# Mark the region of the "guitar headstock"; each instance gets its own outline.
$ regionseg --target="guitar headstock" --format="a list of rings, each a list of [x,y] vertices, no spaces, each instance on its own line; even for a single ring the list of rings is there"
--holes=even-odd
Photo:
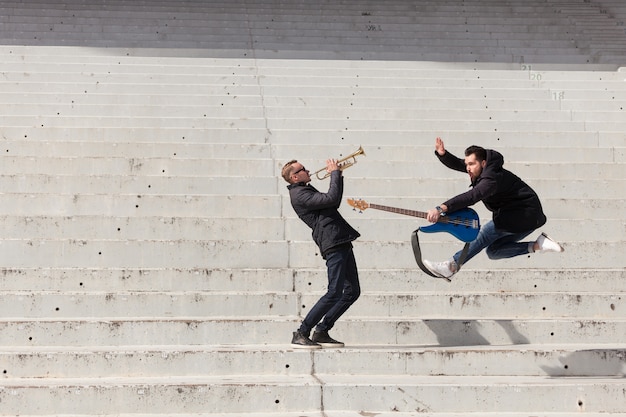
[[[368,204],[365,200],[357,199],[347,199],[347,203],[355,209],[357,209],[361,211],[365,210],[370,207],[369,202]]]

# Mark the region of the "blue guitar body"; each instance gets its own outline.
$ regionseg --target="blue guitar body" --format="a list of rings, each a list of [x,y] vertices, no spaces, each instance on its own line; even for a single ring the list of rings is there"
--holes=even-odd
[[[480,221],[478,215],[473,209],[466,208],[441,216],[439,222],[426,226],[420,227],[419,230],[425,233],[430,233],[447,232],[463,242],[470,242],[476,239],[480,229]]]

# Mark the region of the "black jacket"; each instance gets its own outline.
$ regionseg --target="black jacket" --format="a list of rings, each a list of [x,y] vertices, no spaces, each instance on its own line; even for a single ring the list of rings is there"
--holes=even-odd
[[[330,178],[330,185],[327,193],[320,192],[310,185],[303,183],[289,184],[288,188],[292,206],[298,217],[306,223],[312,230],[312,238],[319,248],[322,256],[325,260],[328,253],[338,246],[350,243],[361,235],[348,224],[338,211],[343,193],[343,177],[341,171],[332,171]]]
[[[517,233],[535,230],[547,222],[538,196],[532,188],[514,174],[503,168],[504,160],[503,156],[496,151],[487,149],[486,166],[471,185],[472,189],[450,199],[444,203],[451,212],[470,206],[482,200],[488,210],[492,212],[495,226],[499,229]],[[459,171],[466,172],[465,161],[446,151],[442,157],[435,151],[436,155],[443,164],[452,169]]]

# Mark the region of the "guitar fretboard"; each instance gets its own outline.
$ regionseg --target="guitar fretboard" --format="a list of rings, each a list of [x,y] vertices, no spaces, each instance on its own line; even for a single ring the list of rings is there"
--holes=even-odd
[[[425,212],[412,210],[393,207],[369,203],[369,207],[372,208],[395,213],[400,214],[412,216],[427,219],[427,213]]]
[[[444,215],[439,217],[438,223],[447,223],[447,224],[463,226],[476,229],[479,228],[479,224],[478,220],[456,216],[452,215]],[[427,213],[421,211],[411,210],[393,207],[369,203],[369,207],[374,209],[391,212],[399,214],[407,215],[427,219]]]

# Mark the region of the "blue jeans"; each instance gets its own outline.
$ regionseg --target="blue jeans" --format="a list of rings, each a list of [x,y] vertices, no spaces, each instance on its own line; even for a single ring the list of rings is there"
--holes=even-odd
[[[476,239],[470,243],[465,263],[486,248],[486,254],[491,259],[504,259],[531,253],[530,245],[534,242],[518,242],[531,234],[534,230],[516,233],[502,230],[496,228],[492,220],[482,226]],[[458,264],[462,251],[458,251],[453,257],[454,261]]]
[[[308,336],[313,328],[317,325],[316,331],[328,331],[333,327],[335,323],[360,296],[360,287],[356,263],[353,251],[351,247],[347,246],[326,255],[326,261],[328,276],[328,286],[327,293],[321,297],[306,316],[299,329],[302,334]]]

